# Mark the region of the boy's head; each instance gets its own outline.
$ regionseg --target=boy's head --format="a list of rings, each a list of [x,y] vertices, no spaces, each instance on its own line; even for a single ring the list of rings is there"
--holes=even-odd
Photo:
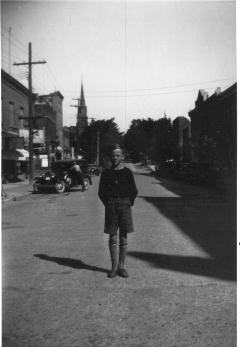
[[[112,150],[112,156],[111,158],[113,166],[116,166],[120,164],[122,160],[122,150],[119,145],[115,145]]]

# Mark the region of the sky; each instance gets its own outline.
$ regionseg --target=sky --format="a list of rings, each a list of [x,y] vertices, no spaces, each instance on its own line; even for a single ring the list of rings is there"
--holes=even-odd
[[[84,87],[88,116],[96,120],[114,118],[121,131],[126,131],[134,118],[150,118],[157,119],[166,116],[173,119],[179,116],[188,117],[189,110],[193,109],[199,89],[205,89],[210,95],[219,87],[224,90],[236,82],[236,3],[231,1],[130,1],[43,1],[35,2],[9,1],[1,3],[2,29],[2,67],[27,86],[27,68],[11,65],[15,62],[28,61],[28,42],[32,42],[33,61],[46,60],[47,64],[33,65],[33,85],[35,93],[46,94],[59,90],[64,97],[63,104],[64,125],[76,125],[76,108],[71,106],[78,102],[72,98],[78,98],[80,94],[81,80]],[[8,32],[11,26],[11,43],[10,47]]]

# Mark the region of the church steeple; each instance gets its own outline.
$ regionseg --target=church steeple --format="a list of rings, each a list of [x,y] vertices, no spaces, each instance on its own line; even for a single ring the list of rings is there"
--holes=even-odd
[[[76,127],[77,125],[77,133],[78,138],[80,138],[82,134],[87,127],[88,125],[87,108],[85,102],[84,91],[83,87],[83,83],[81,80],[81,91],[80,98],[78,102],[78,107],[77,122]]]
[[[85,104],[85,100],[83,86],[83,82],[81,82],[81,89],[80,102],[80,106],[81,106],[85,107],[86,105]]]

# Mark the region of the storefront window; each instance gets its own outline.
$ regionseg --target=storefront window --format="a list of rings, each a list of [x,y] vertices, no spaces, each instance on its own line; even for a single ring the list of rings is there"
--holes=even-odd
[[[14,126],[14,122],[15,108],[14,102],[9,102],[9,126],[12,127]]]
[[[20,107],[19,114],[20,117],[23,117],[24,115],[24,108],[22,107]],[[24,120],[22,119],[19,120],[20,126],[20,128],[23,129],[24,127]]]

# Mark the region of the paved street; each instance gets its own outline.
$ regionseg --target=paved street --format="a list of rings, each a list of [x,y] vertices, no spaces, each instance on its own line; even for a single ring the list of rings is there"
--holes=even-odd
[[[83,192],[77,189],[63,195],[51,194],[30,195],[19,201],[10,201],[3,203],[3,232],[2,236],[3,268],[3,347],[50,347],[124,346],[175,347],[236,346],[235,328],[236,310],[236,289],[234,245],[235,241],[234,206],[231,198],[215,194],[205,189],[154,177],[145,169],[129,164],[134,171],[139,193],[133,211],[136,232],[130,235],[126,268],[130,274],[129,278],[107,278],[107,271],[110,267],[107,236],[103,234],[104,209],[97,195],[99,178],[95,177],[89,191]]]

